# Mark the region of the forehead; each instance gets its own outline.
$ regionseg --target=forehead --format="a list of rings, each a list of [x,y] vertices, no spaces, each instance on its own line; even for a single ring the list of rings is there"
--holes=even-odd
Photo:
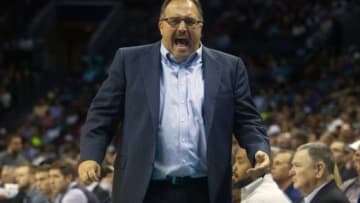
[[[291,154],[289,153],[279,153],[274,157],[274,161],[282,161],[286,162],[289,161],[290,157],[291,159]]]
[[[293,162],[302,163],[310,163],[310,157],[308,153],[308,150],[299,150],[301,151],[297,151],[294,156],[293,161]]]
[[[42,177],[50,175],[48,174],[50,173],[43,171],[39,171],[41,172],[36,172],[35,175],[35,177]]]
[[[196,6],[192,1],[188,0],[173,0],[167,5],[164,11],[164,15],[167,16],[199,16],[199,12]]]
[[[15,169],[16,174],[17,173],[27,173],[29,171],[29,167],[26,166],[22,166]]]
[[[5,165],[4,165],[1,171],[1,174],[6,174],[15,172],[14,171],[14,167],[9,166]]]
[[[49,175],[62,175],[59,169],[50,169],[49,171]]]

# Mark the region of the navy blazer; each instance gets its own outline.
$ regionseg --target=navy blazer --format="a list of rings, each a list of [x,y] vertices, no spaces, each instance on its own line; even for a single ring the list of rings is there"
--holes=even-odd
[[[311,202],[312,203],[350,203],[349,201],[343,192],[339,189],[334,180],[333,180],[328,183],[322,188],[319,191],[314,197]]]
[[[121,123],[121,142],[117,148],[118,155],[115,161],[115,170],[113,186],[113,202],[120,203],[139,203],[143,201],[151,177],[155,155],[156,140],[159,122],[161,61],[160,48],[160,41],[153,44],[118,49],[106,79],[93,100],[89,109],[81,140],[80,150],[81,160],[94,160],[101,164],[107,146],[112,139],[116,127]],[[214,203],[231,203],[231,179],[232,173],[231,160],[232,134],[234,134],[241,146],[245,147],[252,163],[256,151],[261,150],[267,152],[270,156],[270,149],[268,139],[260,117],[252,100],[245,66],[240,58],[218,51],[210,49],[203,46],[203,74],[205,90],[203,109],[203,114],[207,144],[207,160],[210,201]]]

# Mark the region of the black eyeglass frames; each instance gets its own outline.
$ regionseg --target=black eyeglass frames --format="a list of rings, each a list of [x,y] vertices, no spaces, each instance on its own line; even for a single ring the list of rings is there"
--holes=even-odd
[[[191,27],[203,22],[203,21],[190,17],[183,17],[185,18],[179,17],[169,17],[167,18],[163,18],[159,20],[164,21],[166,21],[170,26],[176,28],[183,20],[186,25],[186,26]]]

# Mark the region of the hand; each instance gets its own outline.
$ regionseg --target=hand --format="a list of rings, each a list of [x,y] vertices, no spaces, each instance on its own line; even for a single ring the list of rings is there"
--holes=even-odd
[[[252,178],[256,178],[263,175],[269,170],[270,166],[270,159],[268,154],[262,151],[257,151],[255,154],[255,162],[256,160],[255,167],[253,168],[251,168],[247,170],[247,174],[251,176]]]
[[[101,171],[101,167],[100,166],[96,161],[91,160],[88,160],[81,162],[78,168],[78,172],[81,183],[82,182],[86,184],[89,184],[95,181],[98,181],[100,176]]]

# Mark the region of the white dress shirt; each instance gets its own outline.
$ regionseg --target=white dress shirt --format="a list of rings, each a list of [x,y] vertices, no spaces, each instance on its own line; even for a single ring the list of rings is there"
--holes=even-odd
[[[291,203],[291,202],[284,193],[280,190],[278,186],[273,179],[271,175],[272,174],[267,174],[263,177],[261,177],[257,179],[248,185],[242,188],[241,189],[241,203],[266,203],[270,202],[283,203]]]

